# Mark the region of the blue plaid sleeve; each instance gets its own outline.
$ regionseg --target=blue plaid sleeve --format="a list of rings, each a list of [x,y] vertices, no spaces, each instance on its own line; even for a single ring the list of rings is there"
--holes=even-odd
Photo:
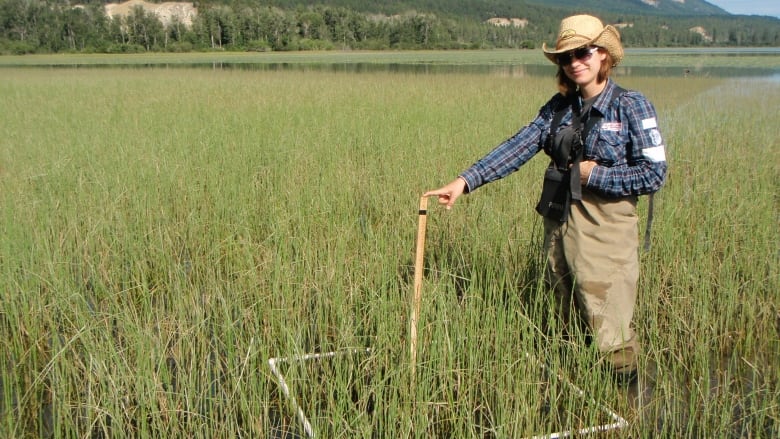
[[[557,95],[541,108],[534,120],[502,143],[460,175],[465,180],[467,185],[466,192],[470,192],[487,183],[503,178],[516,171],[536,154],[543,149],[543,142],[549,133],[550,125],[554,111],[561,99],[560,95]]]
[[[665,144],[659,130],[656,111],[650,102],[639,92],[631,91],[622,95],[610,109],[606,111],[597,135],[591,135],[586,141],[585,159],[596,160],[597,165],[592,171],[586,186],[607,197],[617,197],[648,194],[657,191],[664,183],[667,167],[665,155]]]

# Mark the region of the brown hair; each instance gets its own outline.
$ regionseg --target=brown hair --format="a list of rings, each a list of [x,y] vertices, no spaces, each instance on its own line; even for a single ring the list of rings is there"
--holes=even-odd
[[[556,75],[557,83],[559,92],[564,95],[568,95],[570,93],[574,93],[577,89],[577,85],[565,73],[563,67],[559,65]],[[613,64],[614,64],[613,59],[610,53],[599,46],[600,53],[605,53],[606,57],[602,62],[597,78],[597,82],[602,82],[607,80],[611,73]]]

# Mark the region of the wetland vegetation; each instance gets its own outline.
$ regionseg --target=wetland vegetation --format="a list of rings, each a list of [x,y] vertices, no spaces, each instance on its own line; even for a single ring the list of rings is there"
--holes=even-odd
[[[539,156],[513,176],[466,197],[451,211],[429,209],[422,307],[415,381],[410,378],[408,325],[419,195],[455,175],[530,119],[555,89],[552,66],[547,75],[451,72],[226,69],[193,67],[147,68],[59,66],[0,67],[3,135],[0,141],[0,281],[0,435],[7,437],[280,437],[304,432],[268,365],[269,358],[356,348],[370,351],[329,361],[285,363],[283,371],[292,392],[321,437],[520,437],[609,423],[604,406],[626,418],[631,437],[776,437],[780,424],[780,306],[778,274],[778,83],[776,79],[623,74],[615,78],[622,86],[642,90],[655,104],[668,146],[669,180],[656,199],[652,250],[641,254],[640,296],[635,321],[645,349],[640,365],[652,375],[636,396],[615,385],[598,366],[599,357],[580,340],[566,341],[555,324],[549,293],[540,281],[541,223],[534,210],[546,161]],[[527,353],[584,390],[584,398],[540,368]]]

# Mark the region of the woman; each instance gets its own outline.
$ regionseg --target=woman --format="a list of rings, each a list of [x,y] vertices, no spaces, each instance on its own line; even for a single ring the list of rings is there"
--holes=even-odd
[[[666,167],[664,143],[658,129],[655,108],[641,93],[620,89],[609,77],[611,69],[623,59],[623,50],[617,29],[590,15],[575,15],[562,20],[555,48],[543,47],[544,55],[558,66],[558,93],[541,108],[535,119],[447,185],[423,195],[438,197],[438,202],[450,209],[461,194],[472,192],[482,185],[509,175],[543,149],[552,159],[545,176],[543,193],[537,209],[544,217],[546,268],[547,280],[555,292],[562,310],[562,318],[567,322],[572,304],[587,324],[599,349],[621,382],[632,381],[635,376],[640,346],[631,324],[637,293],[638,267],[638,230],[636,208],[637,196],[656,192],[665,181]]]

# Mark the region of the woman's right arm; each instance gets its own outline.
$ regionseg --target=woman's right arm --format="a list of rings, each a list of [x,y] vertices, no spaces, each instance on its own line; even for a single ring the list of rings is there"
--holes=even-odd
[[[505,177],[519,169],[526,162],[543,149],[543,141],[547,135],[554,110],[558,105],[563,96],[557,95],[542,107],[533,121],[519,130],[516,134],[500,144],[472,166],[461,173],[458,178],[438,189],[426,192],[424,196],[437,196],[439,204],[444,204],[449,210],[462,194],[472,192],[482,185]]]

